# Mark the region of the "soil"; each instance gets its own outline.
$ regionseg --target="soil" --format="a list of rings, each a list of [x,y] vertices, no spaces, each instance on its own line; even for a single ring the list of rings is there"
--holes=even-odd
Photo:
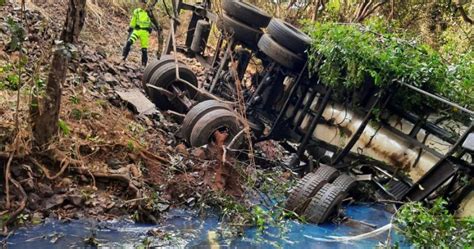
[[[140,65],[140,50],[135,46],[127,62],[121,62],[121,50],[127,36],[128,14],[120,9],[103,3],[99,6],[90,3],[86,26],[83,30],[64,85],[60,113],[60,133],[46,151],[39,151],[32,147],[29,111],[32,93],[41,93],[41,87],[49,70],[52,45],[60,33],[66,11],[64,1],[28,1],[25,17],[26,40],[22,45],[22,53],[8,49],[12,34],[7,22],[11,20],[21,23],[21,13],[19,5],[8,2],[0,8],[0,67],[3,71],[0,77],[0,138],[0,166],[10,164],[9,207],[5,183],[7,176],[3,169],[0,175],[0,223],[4,235],[17,224],[18,216],[35,225],[45,218],[67,219],[89,217],[103,220],[126,216],[131,217],[138,221],[158,222],[161,213],[175,206],[193,206],[213,191],[222,192],[237,200],[243,195],[242,174],[232,166],[235,161],[230,153],[223,159],[223,148],[217,144],[202,148],[188,148],[178,136],[179,125],[174,116],[165,112],[148,115],[139,115],[130,110],[118,97],[115,91],[121,89],[141,88],[141,80],[143,69]],[[27,62],[22,69],[19,109],[16,109],[18,91],[9,84],[8,76],[17,75],[18,63],[22,57]],[[195,61],[179,56],[192,68],[199,78],[203,77],[203,70]],[[150,56],[156,54],[157,40],[154,36],[151,40]],[[20,184],[22,188],[16,187],[15,182]]]

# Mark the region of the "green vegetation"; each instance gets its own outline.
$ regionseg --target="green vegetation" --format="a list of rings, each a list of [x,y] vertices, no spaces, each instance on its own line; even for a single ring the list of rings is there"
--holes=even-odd
[[[14,65],[13,65],[9,63],[8,64],[1,66],[0,67],[0,90],[8,89],[13,90],[18,90],[20,81],[20,79],[15,69]]]
[[[68,135],[71,133],[71,130],[69,126],[64,120],[60,119],[59,118],[58,125],[62,133],[67,136]]]
[[[449,99],[471,109],[474,107],[474,60],[474,54],[472,50],[452,56],[449,62],[438,52],[427,45],[421,43],[414,39],[407,38],[407,35],[401,32],[389,32],[385,25],[377,21],[373,21],[367,26],[356,24],[321,23],[307,24],[306,28],[313,40],[309,55],[312,72],[318,72],[324,84],[333,86],[337,89],[353,90],[368,81],[382,88],[393,87],[397,83],[404,83],[413,85]],[[399,102],[405,104],[407,108],[416,107],[421,110],[420,106],[427,103],[426,99],[405,88],[401,87],[398,93]],[[427,104],[436,107],[439,102],[432,102]]]
[[[442,199],[437,199],[431,208],[426,208],[421,202],[414,202],[406,204],[399,210],[395,219],[395,223],[397,228],[400,233],[406,236],[409,241],[419,248],[470,248],[474,243],[474,217],[470,217],[466,219],[457,219],[451,214],[446,209],[447,202]]]
[[[11,34],[10,40],[8,44],[7,45],[7,49],[10,51],[17,51],[21,49],[21,45],[22,43],[25,39],[26,33],[25,31],[19,23],[15,21],[10,17],[9,17],[7,21],[8,28]]]

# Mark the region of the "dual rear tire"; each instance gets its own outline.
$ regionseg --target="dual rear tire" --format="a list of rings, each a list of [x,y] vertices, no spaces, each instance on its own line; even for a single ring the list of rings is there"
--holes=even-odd
[[[255,6],[242,1],[234,0],[223,0],[221,6],[225,13],[222,14],[221,19],[222,25],[219,26],[223,28],[224,32],[232,36],[235,41],[241,43],[251,49],[257,49],[256,45],[258,41],[263,34],[262,28],[266,28],[271,20],[271,16],[269,14]]]
[[[296,186],[291,190],[286,203],[286,209],[287,209],[305,217],[309,221],[316,224],[323,223],[336,214],[340,207],[342,202],[348,195],[355,186],[356,182],[353,178],[346,174],[342,174],[332,167],[326,165],[322,165],[314,172],[308,173],[306,176],[299,180]]]
[[[275,18],[273,18],[270,22],[267,28],[267,33],[261,37],[258,43],[258,48],[267,56],[282,66],[290,70],[298,70],[303,66],[306,61],[306,56],[305,52],[308,50],[311,43],[311,38],[292,25],[282,20]]]
[[[191,146],[196,147],[202,146],[213,142],[215,131],[223,131],[227,132],[228,136],[224,144],[229,144],[232,139],[238,134],[241,129],[241,126],[236,115],[235,115],[230,106],[215,100],[207,100],[197,104],[189,110],[184,119],[181,129],[181,134],[185,140],[187,140]],[[242,143],[242,139],[238,138],[233,147],[237,147]]]
[[[186,111],[186,107],[182,105],[179,101],[173,99],[154,88],[147,86],[150,84],[168,91],[173,92],[173,88],[178,88],[188,99],[194,99],[197,97],[197,93],[195,89],[187,84],[188,83],[192,85],[197,86],[198,82],[197,78],[190,68],[181,62],[178,62],[179,80],[176,74],[176,67],[175,60],[173,55],[164,55],[159,60],[149,63],[145,69],[142,81],[143,87],[146,93],[155,105],[162,110],[171,110],[183,113]],[[187,83],[185,83],[179,79],[185,80]]]

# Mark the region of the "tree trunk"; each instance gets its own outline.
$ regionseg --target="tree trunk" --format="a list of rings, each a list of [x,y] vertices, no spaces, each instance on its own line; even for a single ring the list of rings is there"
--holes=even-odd
[[[85,13],[86,0],[70,0],[68,10],[66,21],[61,35],[61,39],[66,43],[76,43],[79,37],[79,35],[84,25],[85,21]]]
[[[40,101],[33,97],[31,109],[31,113],[33,125],[32,129],[35,145],[43,149],[55,138],[58,132],[58,125],[62,91],[60,86],[65,82],[67,73],[68,65],[70,57],[67,45],[63,44],[53,50],[54,51],[44,98]],[[65,24],[61,36],[61,40],[65,43],[73,43],[77,42],[81,30],[84,25],[85,19],[85,8],[86,0],[70,0]]]

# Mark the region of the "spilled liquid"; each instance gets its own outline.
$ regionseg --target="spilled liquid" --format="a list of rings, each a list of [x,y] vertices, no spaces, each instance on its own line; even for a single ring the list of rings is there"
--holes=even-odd
[[[160,225],[151,225],[137,224],[126,220],[102,222],[98,222],[90,220],[75,220],[66,222],[55,220],[48,220],[43,224],[37,226],[20,228],[8,240],[8,248],[28,248],[43,249],[79,247],[84,248],[94,248],[84,240],[93,236],[100,247],[115,248],[145,248],[145,245],[163,248],[316,248],[372,248],[387,240],[388,231],[384,232],[377,236],[361,240],[345,242],[322,242],[318,238],[328,238],[325,236],[352,236],[368,232],[375,229],[358,222],[350,222],[338,225],[328,223],[323,225],[303,224],[293,220],[286,220],[277,227],[267,227],[263,232],[253,228],[246,228],[241,235],[229,234],[221,224],[217,215],[210,214],[205,217],[201,217],[194,211],[176,209],[165,214]],[[352,219],[362,221],[380,227],[389,223],[392,215],[380,205],[364,204],[358,204],[345,207],[345,214]],[[402,248],[407,248],[411,247],[402,237],[392,230],[390,240],[392,245],[396,243]],[[150,235],[149,230],[154,230],[157,236]]]

